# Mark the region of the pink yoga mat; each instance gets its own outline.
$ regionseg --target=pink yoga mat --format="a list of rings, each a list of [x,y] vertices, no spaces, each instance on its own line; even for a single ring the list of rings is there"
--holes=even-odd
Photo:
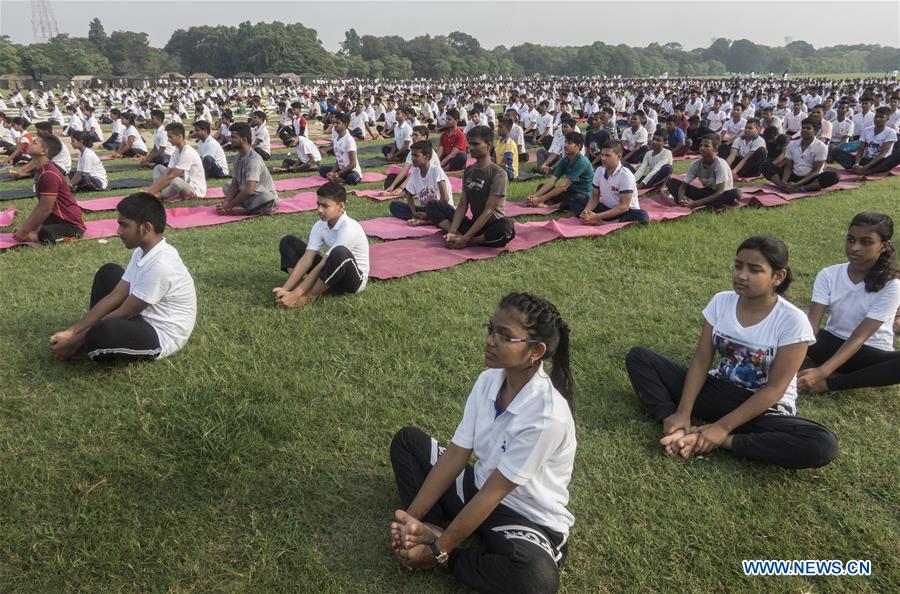
[[[676,205],[671,200],[660,197],[641,199],[640,204],[641,208],[648,212],[651,222],[658,222],[682,217],[691,214],[692,209]]]
[[[320,186],[329,181],[319,176],[282,179],[274,182],[276,191],[287,191],[312,188]],[[125,196],[115,196],[90,200],[78,201],[78,205],[84,210],[94,212],[114,209]],[[225,197],[223,187],[208,188],[205,199],[217,199]],[[386,177],[379,173],[363,173],[363,183],[382,181]]]
[[[408,225],[407,221],[394,217],[378,217],[360,222],[367,236],[387,240],[391,240],[424,237],[442,232],[438,228],[431,225],[413,226]],[[555,212],[556,209],[552,207],[536,208],[522,206],[514,203],[507,203],[506,208],[506,214],[511,217],[529,214],[545,215]]]
[[[846,181],[842,181],[826,189],[813,192],[796,192],[792,193],[783,191],[771,184],[766,184],[753,186],[741,187],[742,193],[749,194],[767,194],[777,196],[783,199],[788,200],[812,196],[818,196],[835,191],[860,188],[860,184]]]
[[[0,227],[8,226],[12,224],[16,211],[16,207],[13,206],[2,211],[0,211]]]
[[[167,209],[167,223],[171,228],[179,229],[224,224],[263,215],[221,215],[216,212],[216,206],[206,205]],[[289,198],[280,200],[278,208],[273,214],[284,214],[315,210],[317,206],[317,195],[313,192],[304,192]]]
[[[95,239],[115,236],[117,234],[118,222],[114,219],[106,219],[85,222],[86,230],[82,239]],[[37,246],[37,243],[19,242],[14,239],[12,233],[0,233],[0,250],[4,250],[13,247],[21,245],[30,245]]]
[[[844,181],[869,181],[881,179],[890,176],[900,176],[900,165],[887,172],[877,173],[860,176],[853,172],[842,168],[835,169],[839,177]]]
[[[242,215],[238,216],[217,214],[214,206],[201,205],[193,207],[182,207],[167,209],[167,223],[170,227],[179,229],[229,223],[262,215]],[[284,214],[316,210],[316,194],[312,192],[305,192],[280,201],[278,210],[272,214]],[[118,224],[116,219],[86,221],[86,232],[82,239],[93,239],[116,236]],[[39,245],[15,241],[10,233],[0,233],[0,251],[19,245]]]
[[[382,280],[401,277],[420,272],[447,268],[466,261],[492,258],[505,251],[517,251],[531,248],[556,238],[557,234],[554,230],[545,228],[543,222],[516,225],[517,237],[503,248],[478,247],[461,250],[453,250],[446,247],[443,236],[435,235],[421,239],[410,239],[387,242],[370,246],[370,277]]]
[[[408,225],[407,221],[394,217],[379,217],[371,219],[360,221],[362,227],[368,237],[373,237],[385,240],[391,240],[426,237],[442,232],[440,229],[431,225],[415,226]]]
[[[402,199],[402,197],[392,196],[382,196],[378,195],[384,190],[375,189],[365,190],[357,189],[349,190],[358,196],[372,199],[378,201],[387,201],[397,199]],[[448,176],[449,183],[450,181],[451,192],[458,193],[462,191],[462,180],[456,177]]]

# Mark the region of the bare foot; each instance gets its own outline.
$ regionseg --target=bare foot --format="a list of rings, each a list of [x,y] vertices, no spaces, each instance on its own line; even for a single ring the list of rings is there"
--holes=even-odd
[[[436,541],[443,532],[439,527],[421,521],[413,517],[404,511],[398,510],[394,513],[397,521],[392,524],[392,532],[399,538],[395,540],[395,544],[399,542],[400,546],[407,549],[420,544],[430,544]],[[395,529],[399,530],[399,535],[396,534]]]
[[[682,458],[686,459],[690,458],[697,443],[700,437],[700,433],[687,433],[677,442],[678,450],[678,454],[682,456]]]
[[[827,380],[823,379],[809,386],[809,390],[817,394],[821,394],[828,391]]]
[[[685,431],[681,429],[678,429],[672,433],[663,436],[660,440],[660,444],[663,445],[666,452],[669,456],[676,455],[680,449],[678,443],[685,435]]]

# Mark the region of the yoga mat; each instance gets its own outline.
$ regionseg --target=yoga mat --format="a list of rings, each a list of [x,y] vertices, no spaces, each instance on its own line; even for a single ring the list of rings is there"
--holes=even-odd
[[[0,212],[0,227],[8,226],[12,224],[16,211],[16,207],[14,206],[1,211]]]
[[[519,173],[519,175],[511,181],[526,181],[535,178],[540,177],[544,177],[539,174],[533,171],[524,171]]]
[[[388,217],[380,217],[359,221],[368,236],[386,240],[391,240],[429,236],[443,231],[431,225],[411,226],[404,220],[390,216]],[[506,215],[512,217],[530,214],[539,215],[547,215],[556,211],[556,207],[546,207],[536,208],[524,206],[514,203],[506,203]]]
[[[371,157],[369,158],[360,160],[358,164],[363,168],[378,167],[390,164],[390,163],[386,158],[382,157]]]
[[[167,223],[171,228],[180,229],[223,224],[266,215],[219,215],[215,210],[215,206],[196,206],[167,209]],[[280,201],[278,209],[273,214],[286,214],[314,210],[316,209],[316,194],[311,192],[305,192]],[[93,239],[116,236],[118,224],[116,219],[86,221],[86,231],[82,239]],[[6,249],[20,245],[40,245],[26,242],[18,242],[14,240],[11,233],[0,233],[0,250]]]
[[[359,222],[368,237],[373,237],[385,240],[392,240],[425,237],[439,233],[443,233],[440,229],[431,225],[415,226],[408,225],[407,221],[394,217],[380,217],[361,221]]]
[[[317,187],[329,181],[319,176],[304,177],[275,180],[274,185],[276,191],[289,191]],[[79,201],[78,205],[84,210],[93,212],[114,209],[125,196],[115,196],[90,200]],[[224,192],[223,187],[208,188],[204,199],[215,199],[224,198]],[[383,180],[385,176],[379,173],[363,173],[363,182],[375,182]]]
[[[660,197],[641,199],[640,204],[642,209],[648,212],[651,222],[656,222],[674,219],[692,214],[692,209],[674,204],[671,200]]]
[[[516,225],[517,237],[503,248],[476,247],[459,250],[448,249],[445,245],[443,236],[434,235],[421,239],[410,239],[387,242],[370,246],[370,277],[383,280],[405,276],[419,272],[448,268],[466,261],[492,258],[506,251],[518,251],[528,249],[549,241],[557,237],[555,230],[544,227],[544,222]]]
[[[476,160],[472,158],[468,158],[465,165],[465,169],[472,165],[476,162]],[[447,173],[454,172],[461,172],[465,170],[451,170],[450,169],[446,170]]]
[[[0,191],[0,201],[11,200],[31,197],[35,197],[35,192],[33,188],[27,188],[11,190],[6,190]]]
[[[767,194],[777,196],[786,200],[812,196],[818,196],[835,191],[860,188],[860,184],[846,181],[842,181],[830,187],[813,192],[786,192],[773,185],[769,184],[742,187],[741,192],[747,194]]]
[[[369,189],[367,190],[355,189],[354,189],[348,191],[354,193],[358,196],[372,199],[378,201],[387,201],[397,199],[404,199],[403,196],[382,196],[378,195],[384,190],[376,189]],[[457,177],[448,176],[452,193],[460,193],[462,190],[462,179]],[[370,174],[364,173],[364,178]]]
[[[85,221],[86,230],[81,240],[103,238],[116,236],[117,233],[118,223],[116,219],[102,219],[104,220]],[[0,233],[0,250],[4,250],[13,247],[21,245],[27,245],[38,246],[38,243],[20,242],[13,239],[13,233]]]
[[[180,229],[223,224],[266,215],[221,215],[216,212],[216,206],[201,205],[197,206],[167,209],[167,223],[171,228]],[[315,210],[317,206],[317,195],[313,192],[304,192],[289,198],[280,200],[278,208],[273,214],[285,214]]]
[[[840,168],[834,169],[842,181],[871,181],[881,179],[890,176],[900,176],[900,166],[898,166],[889,171],[865,175],[861,176],[851,171]]]

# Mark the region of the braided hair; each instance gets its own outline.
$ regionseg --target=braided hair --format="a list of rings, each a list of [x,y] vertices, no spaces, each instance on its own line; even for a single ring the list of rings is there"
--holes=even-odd
[[[570,329],[555,306],[547,300],[528,293],[510,293],[501,300],[499,308],[504,309],[509,308],[520,312],[525,318],[524,326],[530,338],[545,343],[546,349],[543,359],[552,358],[552,368],[550,378],[554,386],[566,400],[573,411],[574,385],[570,365]]]
[[[890,281],[900,277],[896,259],[896,251],[891,241],[893,234],[893,220],[889,215],[878,212],[863,212],[858,214],[852,219],[850,226],[871,227],[885,244],[885,248],[875,263],[867,272],[864,279],[865,288],[866,292],[878,292]]]

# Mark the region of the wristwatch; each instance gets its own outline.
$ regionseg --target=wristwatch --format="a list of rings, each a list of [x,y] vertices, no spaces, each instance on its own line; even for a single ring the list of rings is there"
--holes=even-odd
[[[431,542],[430,547],[431,551],[438,564],[443,565],[447,563],[449,556],[447,552],[443,552],[437,547],[436,542]]]

